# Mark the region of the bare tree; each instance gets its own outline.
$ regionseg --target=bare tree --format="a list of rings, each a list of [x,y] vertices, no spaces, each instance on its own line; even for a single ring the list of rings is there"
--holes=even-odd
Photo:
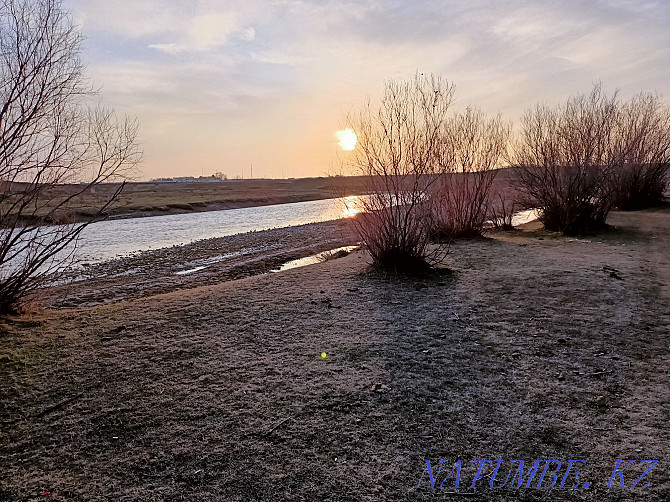
[[[565,105],[551,108],[546,105],[539,105],[527,111],[522,118],[521,134],[514,148],[512,164],[518,167],[519,178],[518,183],[523,205],[527,208],[538,208],[539,218],[546,228],[568,234],[576,234],[597,229],[603,225],[612,205],[610,177],[620,158],[620,153],[613,139],[616,134],[620,106],[617,94],[607,95],[600,84],[596,84],[590,94],[578,95],[569,99]]]
[[[347,171],[366,176],[368,196],[360,202],[362,213],[353,222],[372,257],[374,266],[387,270],[404,272],[423,268],[437,257],[429,249],[432,212],[429,206],[429,189],[439,175],[439,159],[443,145],[443,130],[454,93],[454,87],[438,77],[418,75],[407,81],[387,81],[379,108],[373,107],[369,101],[358,114],[349,116],[347,122],[357,135],[358,143],[347,164]]]
[[[127,118],[119,121],[111,110],[87,105],[94,94],[84,74],[84,66],[80,57],[81,37],[71,18],[62,8],[60,0],[2,0],[0,9],[0,313],[14,312],[24,299],[45,283],[53,272],[60,270],[69,261],[78,237],[87,224],[101,217],[106,209],[118,196],[123,185],[100,207],[98,212],[83,222],[73,222],[70,212],[72,201],[102,182],[118,181],[140,160],[141,154],[136,141],[138,124]]]
[[[667,176],[670,165],[670,107],[657,95],[646,93],[640,93],[629,101],[623,104],[618,123],[618,133],[615,139],[618,144],[620,163],[611,175],[615,205],[622,209],[639,209],[656,205],[662,201],[668,182]]]
[[[443,147],[440,160],[442,176],[431,196],[434,215],[433,233],[437,238],[470,237],[481,235],[487,218],[491,188],[500,162],[507,150],[511,126],[503,121],[500,116],[489,120],[481,111],[468,107],[465,112],[457,114],[445,123],[442,142]]]

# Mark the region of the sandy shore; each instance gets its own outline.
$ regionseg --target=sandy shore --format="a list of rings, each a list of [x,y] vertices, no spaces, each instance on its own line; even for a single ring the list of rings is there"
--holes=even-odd
[[[400,280],[369,273],[365,252],[303,268],[212,284],[216,277],[179,286],[189,288],[149,297],[155,287],[128,286],[141,294],[107,305],[58,311],[47,310],[0,323],[0,500],[367,500],[663,500],[670,498],[670,210],[611,214],[613,230],[588,238],[570,239],[530,228],[454,244],[445,266],[452,270],[419,280]],[[505,476],[512,459],[586,459],[580,480],[592,486],[573,490],[490,489],[484,477],[473,491],[474,459],[506,459]],[[660,463],[645,478],[648,489],[604,489],[617,459],[657,459]],[[463,461],[461,486],[447,479],[443,489],[415,488],[428,460]],[[627,487],[642,473],[636,464],[626,474]],[[121,292],[122,282],[109,288]]]

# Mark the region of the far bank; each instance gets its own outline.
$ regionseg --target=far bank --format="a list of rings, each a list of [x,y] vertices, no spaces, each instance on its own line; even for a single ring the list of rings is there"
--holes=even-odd
[[[365,179],[361,177],[321,177],[296,179],[256,179],[178,182],[159,181],[147,182],[127,182],[115,203],[106,209],[103,216],[111,219],[143,217],[240,208],[319,200],[348,195],[359,195],[365,192]],[[60,212],[51,223],[61,223],[85,221],[96,215],[113,196],[120,187],[120,183],[104,183],[95,186],[74,197],[67,205],[67,211]],[[44,209],[51,207],[81,191],[81,186],[75,184],[51,186],[42,196],[49,200]],[[20,190],[21,184],[16,183],[16,187]]]

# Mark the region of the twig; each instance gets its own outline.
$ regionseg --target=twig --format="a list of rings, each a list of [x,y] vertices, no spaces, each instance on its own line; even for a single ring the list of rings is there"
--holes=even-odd
[[[41,418],[50,413],[55,411],[64,406],[81,397],[84,394],[82,393],[76,395],[69,398],[63,400],[47,408],[38,414],[33,417],[35,418]]]
[[[264,435],[268,435],[275,431],[278,428],[285,423],[294,418],[293,416],[290,416],[286,418],[277,423],[277,424],[270,429],[264,433]]]
[[[613,370],[605,370],[597,372],[591,374],[591,376],[600,376],[600,375],[613,373]]]

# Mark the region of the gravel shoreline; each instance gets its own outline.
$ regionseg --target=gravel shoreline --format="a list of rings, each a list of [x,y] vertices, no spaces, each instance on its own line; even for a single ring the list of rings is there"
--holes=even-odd
[[[88,266],[68,273],[65,284],[47,289],[43,294],[42,303],[49,308],[71,308],[95,306],[188,288],[228,281],[269,272],[287,262],[340,247],[357,244],[357,238],[352,228],[351,219],[338,220],[234,235],[197,241],[189,244],[146,251]]]

